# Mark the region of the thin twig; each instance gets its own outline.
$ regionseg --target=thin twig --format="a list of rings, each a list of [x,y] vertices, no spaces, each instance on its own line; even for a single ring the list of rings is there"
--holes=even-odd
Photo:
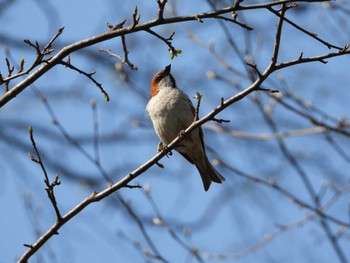
[[[173,46],[171,41],[175,33],[174,31],[168,38],[165,38],[160,35],[152,30],[148,28],[149,29],[145,29],[145,31],[155,36],[159,39],[163,41],[169,48],[169,52],[171,53],[172,57],[172,58],[176,56],[177,56],[177,54],[181,53],[181,50],[178,50]]]
[[[164,15],[164,9],[167,2],[167,0],[157,0],[158,6],[158,15],[157,19],[161,21],[162,19],[163,21]]]
[[[279,90],[273,89],[269,89],[260,87],[256,90],[263,91],[267,92],[271,94],[275,93],[279,93]]]
[[[209,253],[206,255],[206,259],[222,261],[237,261],[252,254],[262,248],[266,246],[286,232],[297,227],[301,227],[307,223],[317,220],[315,219],[318,217],[313,214],[312,215],[308,215],[301,219],[287,224],[279,225],[277,230],[273,231],[274,232],[264,234],[261,240],[249,246],[241,251],[237,253],[221,254],[223,253],[217,254]]]
[[[132,23],[131,29],[133,29],[139,24],[140,16],[139,14],[138,16],[138,8],[139,7],[135,6],[133,16],[133,25]]]
[[[125,58],[122,63],[126,63],[132,70],[137,70],[137,67],[132,63],[130,61],[128,57],[129,52],[127,48],[126,40],[125,35],[122,35],[121,37],[123,49]]]
[[[155,258],[161,261],[162,262],[168,262],[160,253],[156,246],[148,234],[144,225],[142,221],[137,215],[131,208],[130,204],[129,204],[119,195],[117,195],[117,197],[120,203],[125,207],[129,214],[137,224],[150,247],[154,253]]]
[[[142,191],[151,205],[157,217],[157,219],[155,224],[163,226],[168,232],[171,237],[181,246],[197,259],[198,263],[199,262],[205,263],[204,262],[202,258],[198,252],[192,247],[191,247],[184,242],[178,235],[171,226],[167,223],[156,203],[153,198],[149,189],[147,191],[146,189]]]
[[[58,129],[64,138],[82,154],[88,160],[97,167],[98,170],[104,179],[110,184],[112,184],[113,180],[111,179],[107,173],[103,168],[99,162],[94,159],[92,155],[87,152],[75,139],[71,137],[66,129],[61,123],[58,119],[49,102],[45,96],[34,86],[33,85],[33,89],[35,93],[39,96],[51,118],[52,122]]]
[[[99,48],[99,52],[104,52],[108,54],[110,58],[111,57],[114,57],[120,60],[121,60],[122,63],[128,65],[132,70],[136,70],[139,68],[129,61],[128,56],[129,51],[127,50],[127,46],[125,40],[125,36],[123,35],[121,36],[123,48],[125,58],[121,57],[121,56],[114,53],[111,50],[107,49]]]
[[[279,52],[281,41],[282,28],[286,10],[287,10],[286,5],[287,4],[282,4],[281,13],[280,15],[279,13],[279,19],[276,32],[274,49],[273,52],[271,60],[271,66],[274,67],[277,63]],[[272,7],[271,9],[273,10]]]
[[[220,165],[235,173],[237,175],[248,180],[262,185],[270,188],[276,191],[281,194],[287,198],[292,202],[303,208],[307,209],[316,214],[320,217],[328,220],[334,223],[339,225],[343,225],[348,228],[350,228],[350,223],[338,219],[326,213],[326,209],[322,208],[316,208],[312,205],[304,201],[293,194],[286,189],[279,185],[274,181],[270,181],[259,178],[261,177],[251,175],[232,166],[225,162],[220,159]]]
[[[285,101],[277,97],[276,98],[276,99],[281,105],[295,113],[309,120],[313,125],[325,128],[327,130],[333,131],[344,135],[350,137],[350,131],[346,130],[340,125],[334,125],[334,126],[321,121],[308,114],[307,114],[300,110],[295,108]]]
[[[327,63],[325,60],[333,57],[337,57],[337,56],[350,54],[350,52],[349,48],[344,49],[344,48],[341,50],[340,50],[337,52],[330,53],[318,56],[304,58],[299,56],[299,58],[295,60],[292,60],[285,62],[280,63],[275,65],[277,71],[278,70],[287,67],[292,66],[298,64],[308,63],[313,62],[320,62],[324,64]]]
[[[109,29],[113,31],[119,29],[123,27],[126,21],[126,19],[121,22],[115,25],[112,25],[107,22],[106,25]]]
[[[276,11],[270,6],[268,6],[267,9],[277,16],[283,19],[283,20],[291,25],[297,29],[315,39],[326,46],[330,49],[332,48],[336,49],[341,50],[342,48],[335,45],[329,43],[325,41],[320,38],[314,33],[308,31],[298,25],[287,18],[285,17],[277,11]]]
[[[57,222],[45,233],[25,252],[19,262],[25,262],[44,244],[67,222],[83,210],[92,203],[97,202],[105,198],[121,188],[126,186],[131,181],[154,165],[170,151],[175,148],[180,141],[178,136],[172,143],[168,145],[166,149],[160,152],[147,162],[131,173],[126,176],[118,182],[100,192],[95,192],[85,199],[65,215],[63,216],[61,221]],[[273,67],[268,67],[249,87],[225,101],[223,99],[219,105],[204,117],[194,122],[184,131],[183,135],[189,134],[189,133],[203,124],[213,119],[218,114],[234,103],[244,98],[261,87],[262,83],[274,72],[279,68]],[[347,226],[350,224],[336,219],[324,213],[319,207],[315,208],[305,203],[298,203],[298,204],[311,210],[318,214],[322,218]],[[125,28],[112,32],[107,33],[117,37],[117,33],[123,34],[121,32]],[[133,28],[136,30],[146,30],[146,28],[150,28],[150,26],[143,28],[141,24]],[[193,17],[188,17],[185,19],[195,20],[198,16]],[[164,19],[165,22],[172,23],[170,19]],[[275,3],[285,3],[289,1],[278,1]],[[55,56],[51,61],[58,58]],[[99,39],[94,40],[96,44]],[[91,44],[91,42],[87,43],[86,46]],[[240,9],[245,7],[238,6]],[[299,202],[299,200],[294,200],[292,201]],[[68,53],[65,53],[60,55],[63,55]],[[337,55],[341,55],[338,52]]]
[[[71,53],[103,41],[124,35],[134,33],[140,31],[149,29],[160,25],[190,21],[196,21],[199,19],[207,19],[216,17],[223,14],[235,11],[264,9],[285,3],[295,2],[295,0],[281,0],[264,3],[245,5],[235,5],[209,12],[208,12],[186,16],[179,16],[160,20],[156,19],[138,25],[140,16],[137,16],[137,7],[133,16],[134,20],[131,26],[124,28],[124,27],[117,30],[109,30],[101,34],[71,44],[63,48],[54,56],[48,60],[37,70],[30,74],[27,78],[20,82],[10,89],[6,91],[4,95],[0,97],[0,107],[1,107],[14,98],[25,89],[48,71],[58,64]],[[27,70],[20,73],[22,75],[30,73],[38,64],[34,64]],[[300,0],[297,2],[315,2],[315,0]],[[324,2],[329,0],[317,0],[317,2]],[[344,55],[344,53],[334,55],[336,56]],[[13,76],[9,77],[13,79]]]
[[[91,80],[100,90],[103,95],[105,100],[108,101],[110,100],[109,97],[108,93],[103,89],[102,84],[96,81],[93,77],[93,76],[96,72],[95,71],[91,73],[87,73],[84,71],[76,67],[69,62],[62,61],[59,63],[73,70],[79,72],[77,73],[82,74]]]
[[[52,46],[53,42],[63,33],[64,27],[61,27],[56,34],[47,44],[44,48],[41,53],[44,55],[50,54],[53,51]]]
[[[96,99],[92,99],[90,103],[92,111],[93,131],[93,139],[94,157],[96,162],[99,163],[100,163],[100,159],[99,140],[99,122],[97,110],[97,104]]]
[[[52,52],[54,50],[51,47],[53,43],[58,37],[60,35],[63,33],[64,27],[61,27],[52,39],[46,45],[42,52],[38,43],[37,41],[35,45],[27,39],[23,41],[28,44],[30,46],[34,47],[37,53],[37,56],[35,60],[32,64],[27,70],[23,71],[23,68],[25,60],[23,58],[21,61],[19,71],[15,74],[14,75],[10,74],[5,78],[1,78],[0,83],[0,84],[5,83],[8,85],[10,81],[24,75],[28,74],[36,67],[42,63],[42,60],[44,56]],[[50,52],[48,52],[48,49],[50,49]]]
[[[202,93],[201,95],[197,90],[195,98],[197,102],[195,109],[194,117],[194,121],[197,121],[199,118],[199,110],[202,97]]]
[[[229,18],[222,16],[218,16],[215,18],[221,19],[225,21],[231,22],[240,26],[245,29],[250,31],[254,29],[254,28],[238,21],[235,19]]]
[[[33,133],[33,129],[30,125],[29,129],[29,134],[31,142],[36,154],[37,158],[35,158],[30,152],[29,155],[30,159],[34,162],[40,165],[42,171],[44,175],[44,180],[46,187],[46,191],[48,195],[49,200],[50,200],[56,214],[57,220],[59,222],[62,218],[59,210],[54,192],[54,190],[55,186],[60,185],[60,182],[57,175],[54,180],[51,184],[47,173],[47,172],[39,152],[38,148],[37,148]]]

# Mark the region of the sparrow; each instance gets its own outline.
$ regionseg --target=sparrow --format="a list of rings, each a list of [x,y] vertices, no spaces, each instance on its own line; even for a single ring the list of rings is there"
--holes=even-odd
[[[163,145],[168,145],[182,132],[194,122],[195,114],[195,108],[187,95],[182,90],[177,87],[176,82],[170,71],[172,66],[169,64],[162,70],[156,73],[152,79],[150,88],[151,98],[146,107],[146,109],[152,121],[155,131]],[[188,161],[196,167],[201,177],[205,191],[208,190],[212,182],[218,183],[222,183],[225,179],[212,165],[207,158],[205,148],[202,129],[198,127],[189,134],[184,137],[175,149],[178,152]]]

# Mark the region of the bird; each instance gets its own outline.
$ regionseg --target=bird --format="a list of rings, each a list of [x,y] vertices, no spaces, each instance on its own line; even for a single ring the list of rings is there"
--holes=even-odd
[[[151,97],[146,107],[146,109],[153,124],[154,129],[160,140],[165,146],[169,144],[194,122],[195,116],[195,109],[189,97],[177,86],[176,81],[171,72],[171,63],[163,69],[157,72],[152,79],[150,87],[150,91]],[[180,142],[175,148],[184,158],[196,167],[201,177],[204,189],[207,192],[212,182],[221,184],[225,179],[212,165],[208,159],[205,148],[202,128],[198,127],[189,134],[184,136]]]

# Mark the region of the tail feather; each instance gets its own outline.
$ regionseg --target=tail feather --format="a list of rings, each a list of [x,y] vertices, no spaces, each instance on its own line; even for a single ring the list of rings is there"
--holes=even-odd
[[[221,184],[225,179],[212,165],[209,161],[210,160],[206,159],[205,166],[203,168],[196,165],[196,167],[200,174],[203,184],[205,191],[209,191],[208,190],[212,182],[219,183]]]

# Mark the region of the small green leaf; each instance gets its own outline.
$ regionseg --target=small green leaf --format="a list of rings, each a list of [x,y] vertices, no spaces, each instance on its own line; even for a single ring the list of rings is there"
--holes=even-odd
[[[196,95],[195,96],[196,100],[201,99],[203,95],[199,92],[197,91],[196,90]]]
[[[181,51],[183,50],[171,49],[170,51],[171,55],[171,59],[175,59],[173,58],[176,57],[183,52]]]

